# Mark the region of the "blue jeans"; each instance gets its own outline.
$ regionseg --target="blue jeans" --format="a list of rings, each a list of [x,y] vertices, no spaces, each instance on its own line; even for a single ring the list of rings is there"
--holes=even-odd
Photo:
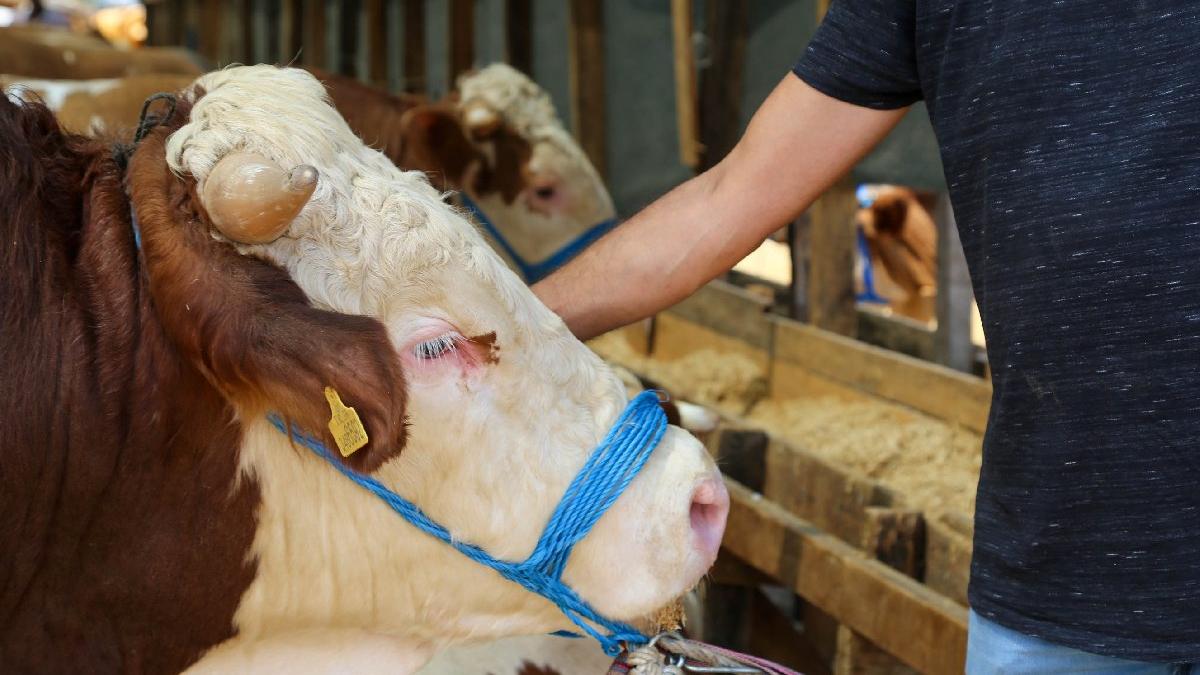
[[[1187,675],[1194,672],[1200,675],[1200,666],[1193,671],[1193,664],[1168,664],[1130,661],[1097,655],[1057,645],[1013,631],[981,617],[972,611],[969,615],[968,649],[966,668],[967,675],[1081,674],[1126,675]]]

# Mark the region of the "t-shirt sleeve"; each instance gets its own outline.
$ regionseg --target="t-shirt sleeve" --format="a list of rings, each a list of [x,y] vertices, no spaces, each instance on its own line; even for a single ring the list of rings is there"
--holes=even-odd
[[[908,106],[922,98],[916,60],[915,0],[834,0],[803,55],[793,69],[794,73],[809,85],[830,96],[853,104],[876,109],[893,109]]]

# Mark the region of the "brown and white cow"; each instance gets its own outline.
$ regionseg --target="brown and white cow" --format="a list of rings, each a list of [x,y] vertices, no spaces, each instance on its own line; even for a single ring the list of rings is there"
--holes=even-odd
[[[522,261],[532,265],[544,261],[595,226],[615,218],[615,207],[601,178],[576,141],[562,124],[547,93],[522,73],[505,64],[493,64],[459,78],[456,92],[435,103],[419,96],[390,94],[341,75],[317,73],[350,126],[368,143],[379,148],[401,168],[425,170],[440,188],[464,192],[494,224]],[[515,263],[502,247],[497,251]]]
[[[0,429],[0,672],[410,672],[446,645],[572,628],[556,607],[409,526],[375,498],[271,426],[263,416],[272,409],[329,442],[326,386],[359,412],[371,441],[343,461],[409,498],[458,537],[511,561],[527,556],[567,484],[626,403],[618,378],[546,309],[419,172],[402,172],[352,134],[311,74],[257,65],[206,74],[174,117],[143,139],[123,172],[109,146],[63,134],[46,108],[0,97],[0,326],[0,384],[5,402]],[[630,487],[573,552],[563,578],[600,612],[625,621],[644,615],[688,589],[712,563],[723,527],[728,499],[715,467],[696,439],[672,427]]]
[[[912,189],[889,185],[868,186],[871,201],[857,212],[856,225],[865,237],[870,253],[876,291],[896,313],[921,321],[934,319],[937,276],[937,231],[928,202]]]

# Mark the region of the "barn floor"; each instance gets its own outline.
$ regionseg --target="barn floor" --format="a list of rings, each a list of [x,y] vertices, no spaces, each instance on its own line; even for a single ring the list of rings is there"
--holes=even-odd
[[[601,357],[635,371],[680,396],[742,418],[795,445],[872,478],[900,493],[908,505],[933,517],[948,514],[972,516],[981,457],[981,436],[976,433],[902,406],[839,387],[829,386],[813,375],[791,383],[788,398],[768,398],[764,366],[749,355],[704,347],[673,359],[650,358],[635,351],[622,333],[610,333],[588,343]]]

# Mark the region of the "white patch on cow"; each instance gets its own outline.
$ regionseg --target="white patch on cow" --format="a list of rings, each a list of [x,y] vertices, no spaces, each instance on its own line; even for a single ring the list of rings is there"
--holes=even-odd
[[[255,66],[232,68],[203,76],[197,83],[208,92],[193,106],[191,121],[170,137],[166,153],[172,170],[193,175],[201,188],[216,161],[235,149],[261,154],[288,168],[305,162],[318,168],[321,178],[313,197],[282,238],[269,245],[240,247],[282,264],[318,307],[379,318],[402,353],[410,352],[416,330],[433,320],[447,322],[467,336],[495,333],[499,362],[481,367],[469,377],[452,368],[409,369],[410,438],[402,454],[379,469],[374,475],[449,529],[455,537],[480,545],[496,557],[515,560],[527,557],[565,487],[625,404],[626,397],[614,375],[507,269],[463,216],[445,205],[421,173],[399,171],[383,155],[363,145],[326,101],[324,87],[304,71]],[[258,572],[234,617],[239,637],[210,655],[229,670],[245,672],[254,666],[228,667],[260,644],[287,644],[291,634],[326,629],[437,649],[456,643],[569,628],[570,624],[552,605],[409,526],[374,497],[260,420],[246,420],[240,466],[257,480],[263,497],[253,552]],[[716,475],[714,466],[697,440],[671,428],[641,474],[572,555],[564,579],[603,613],[627,620],[646,614],[686,590],[712,562],[698,548],[688,523],[693,486]],[[402,672],[390,662],[354,671]]]
[[[607,672],[613,658],[605,655],[597,643],[591,640],[570,639],[553,636],[526,636],[500,640],[484,644],[452,648],[440,654],[419,671],[418,675],[517,675],[527,663],[565,675],[588,674],[598,675]]]
[[[484,108],[500,115],[504,121],[530,144],[532,154],[525,172],[533,186],[511,203],[506,203],[500,194],[470,195],[527,262],[536,263],[545,259],[591,227],[615,216],[615,208],[602,179],[579,145],[562,124],[547,92],[519,71],[505,64],[494,64],[459,77],[460,108],[467,115]],[[558,193],[553,200],[539,200],[535,188],[552,184]]]
[[[0,87],[8,88],[19,88],[36,94],[48,108],[54,111],[60,111],[68,96],[77,92],[85,92],[93,95],[107,91],[120,83],[120,79],[64,80],[25,78],[17,76],[0,75]]]

